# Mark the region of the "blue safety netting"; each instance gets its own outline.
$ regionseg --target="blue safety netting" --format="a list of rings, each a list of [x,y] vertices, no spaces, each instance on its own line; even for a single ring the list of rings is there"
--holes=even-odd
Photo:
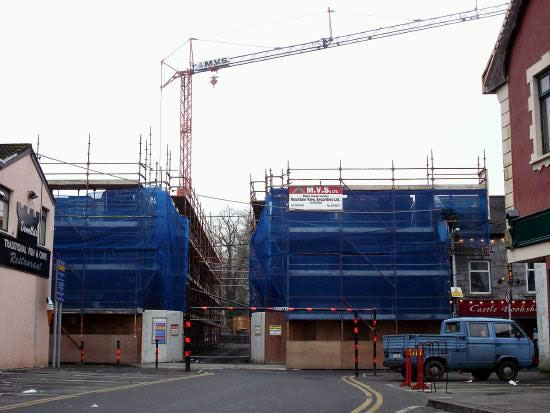
[[[343,212],[288,211],[288,189],[278,187],[267,194],[264,208],[251,240],[249,277],[251,306],[322,307],[376,308],[380,319],[444,319],[450,316],[451,265],[450,260],[451,235],[464,247],[473,248],[485,247],[489,244],[488,197],[487,189],[344,190]],[[340,318],[336,313],[293,314],[292,318]]]
[[[185,311],[185,288],[187,280],[189,228],[188,220],[179,214],[168,193],[158,188],[137,188],[139,189],[108,190],[88,196],[56,197],[54,257],[65,262],[64,310],[77,309],[83,312],[101,310],[123,310],[152,309]]]

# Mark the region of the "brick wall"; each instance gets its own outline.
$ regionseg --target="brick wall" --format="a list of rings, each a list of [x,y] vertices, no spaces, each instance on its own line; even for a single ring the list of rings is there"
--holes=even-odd
[[[490,246],[490,255],[479,255],[473,254],[456,257],[456,278],[457,286],[462,288],[465,298],[477,298],[484,299],[488,298],[505,299],[508,289],[508,274],[506,249],[501,239],[494,239]],[[488,260],[490,264],[491,290],[491,294],[470,294],[469,261]],[[534,299],[536,294],[528,294],[527,290],[525,264],[519,263],[513,264],[514,284],[512,288],[513,296],[518,299],[523,299],[525,298]],[[501,278],[505,278],[502,282],[498,282]]]

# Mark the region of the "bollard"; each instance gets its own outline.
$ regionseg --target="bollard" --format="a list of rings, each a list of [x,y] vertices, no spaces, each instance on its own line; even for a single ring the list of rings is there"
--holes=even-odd
[[[83,365],[84,361],[84,341],[81,341],[80,348],[80,362],[81,366]]]
[[[186,313],[184,319],[184,325],[183,332],[184,340],[183,345],[184,355],[185,371],[188,372],[190,371],[191,354],[190,347],[191,340],[189,336],[191,326],[190,315],[189,313]]]
[[[375,377],[377,373],[377,359],[376,361],[377,355],[377,325],[377,321],[376,310],[374,310],[373,313],[373,370]]]
[[[401,387],[407,387],[411,386],[412,376],[411,355],[410,349],[405,349],[405,376],[404,380],[405,381],[400,384]]]
[[[419,357],[418,376],[419,376],[417,385],[421,391],[429,388],[424,382],[424,348],[421,347],[419,350]]]
[[[159,341],[157,338],[155,341],[156,348],[155,351],[155,368],[158,369],[158,362],[159,352],[158,347]]]
[[[413,370],[411,354],[411,350],[409,349],[407,350],[408,358],[408,369],[406,372],[406,381],[408,382],[408,386],[410,387],[412,383],[412,374]]]
[[[416,350],[417,358],[417,383],[414,385],[410,387],[413,389],[418,390],[422,390],[422,391],[429,388],[424,382],[424,349],[421,347]]]
[[[120,340],[117,340],[116,360],[117,369],[118,368],[120,367]]]
[[[358,356],[358,316],[357,312],[354,312],[354,347],[355,351],[354,366],[355,377],[358,377],[359,372],[358,369],[358,365],[359,361]]]

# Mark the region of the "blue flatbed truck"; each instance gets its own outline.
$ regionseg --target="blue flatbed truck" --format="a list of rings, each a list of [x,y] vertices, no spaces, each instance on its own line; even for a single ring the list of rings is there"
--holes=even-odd
[[[390,335],[383,336],[383,341],[385,360],[383,364],[387,367],[405,373],[405,349],[416,349],[422,347],[424,351],[424,375],[427,381],[437,381],[442,379],[445,371],[453,371],[470,372],[476,380],[487,380],[494,371],[502,381],[515,380],[520,369],[534,367],[538,364],[538,353],[534,344],[513,320],[490,318],[461,317],[449,319],[442,321],[440,335],[412,334]],[[416,373],[417,357],[412,356],[412,362],[414,374]]]

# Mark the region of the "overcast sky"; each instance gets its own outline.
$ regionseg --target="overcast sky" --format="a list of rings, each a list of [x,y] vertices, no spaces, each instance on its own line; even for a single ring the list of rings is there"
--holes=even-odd
[[[221,70],[215,88],[209,82],[209,73],[193,77],[193,183],[197,193],[245,201],[249,200],[249,175],[263,180],[264,168],[282,169],[289,160],[292,167],[337,167],[340,159],[345,167],[390,167],[393,158],[396,166],[423,167],[432,148],[437,167],[476,166],[478,156],[487,151],[491,194],[503,194],[503,185],[499,105],[495,96],[481,94],[481,75],[495,43],[503,17],[497,17],[266,62]],[[40,132],[40,153],[71,162],[85,162],[88,132],[92,138],[91,161],[137,162],[138,137],[152,127],[154,159],[162,145],[164,166],[167,143],[172,151],[172,167],[177,168],[179,131],[179,84],[175,82],[160,93],[160,61],[192,36],[202,40],[194,42],[195,61],[237,55],[267,47],[284,46],[328,36],[327,5],[336,11],[332,15],[334,36],[475,8],[475,0],[450,0],[288,1],[69,1],[3,1],[0,16],[0,142],[34,142]],[[168,59],[172,66],[185,69],[187,58],[185,48]],[[217,211],[227,203],[203,199],[206,210]],[[502,3],[490,0],[478,0],[479,7]]]

